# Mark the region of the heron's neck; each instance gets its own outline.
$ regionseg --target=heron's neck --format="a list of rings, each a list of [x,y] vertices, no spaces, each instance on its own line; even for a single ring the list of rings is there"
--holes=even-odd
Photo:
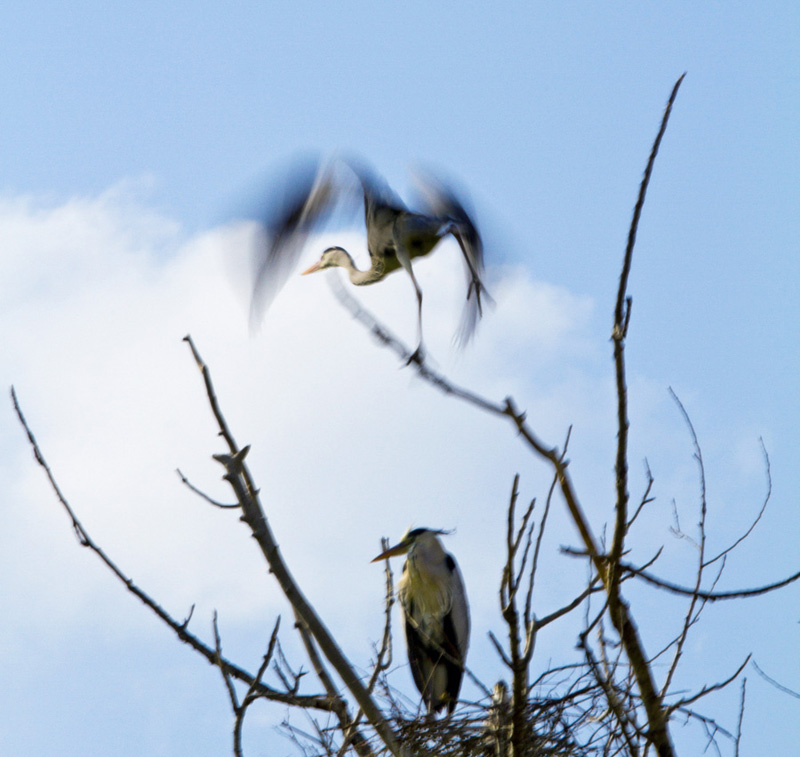
[[[377,281],[383,277],[383,263],[376,258],[372,258],[372,266],[366,270],[362,270],[356,267],[352,258],[348,253],[344,252],[340,259],[339,265],[346,270],[352,284],[358,286],[368,285]]]
[[[398,597],[405,608],[413,604],[422,616],[434,618],[440,618],[451,609],[452,597],[447,583],[438,564],[417,563],[420,558],[418,555],[409,558],[398,585]]]

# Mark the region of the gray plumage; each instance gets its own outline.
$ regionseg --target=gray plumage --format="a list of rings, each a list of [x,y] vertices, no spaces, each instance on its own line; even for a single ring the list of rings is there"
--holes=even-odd
[[[429,713],[434,714],[445,708],[452,713],[456,705],[461,685],[469,640],[470,623],[468,603],[462,578],[454,558],[444,550],[437,535],[445,532],[419,528],[407,532],[399,544],[382,553],[372,562],[400,554],[408,555],[397,589],[397,596],[403,610],[409,661],[414,681],[422,696]]]
[[[456,339],[460,346],[465,345],[473,335],[482,312],[482,299],[490,299],[481,278],[483,273],[483,248],[480,236],[471,218],[451,189],[429,176],[419,179],[424,212],[411,212],[390,188],[364,165],[353,161],[336,160],[325,166],[314,164],[293,172],[285,190],[283,200],[273,207],[264,222],[265,235],[257,253],[255,280],[250,322],[256,322],[268,307],[294,268],[306,241],[336,211],[363,201],[370,267],[364,270],[357,269],[349,253],[341,247],[330,247],[323,252],[319,261],[306,270],[306,274],[332,267],[344,267],[352,284],[359,286],[372,284],[401,268],[407,272],[414,286],[418,308],[418,355],[422,355],[422,292],[413,270],[411,260],[429,254],[445,236],[452,235],[460,245],[467,279],[466,299],[461,323]]]

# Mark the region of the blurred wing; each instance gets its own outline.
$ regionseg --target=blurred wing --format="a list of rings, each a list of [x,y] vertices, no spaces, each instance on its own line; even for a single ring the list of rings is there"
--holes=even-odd
[[[252,327],[258,322],[284,284],[295,267],[307,238],[330,216],[337,201],[338,193],[334,175],[329,167],[322,166],[317,160],[303,165],[295,165],[283,187],[270,200],[271,204],[266,213],[254,251],[254,267],[255,271],[250,320]]]
[[[382,177],[377,174],[363,161],[352,156],[341,160],[359,180],[365,201],[365,210],[368,215],[371,207],[382,206],[397,211],[406,210],[406,206],[398,195],[391,188]]]
[[[456,342],[459,347],[466,346],[473,336],[482,313],[483,302],[494,303],[483,284],[484,264],[483,244],[474,222],[452,189],[430,174],[416,173],[415,177],[418,190],[422,196],[422,203],[427,214],[439,218],[443,224],[442,233],[451,233],[458,242],[462,252],[467,283],[467,294],[460,326],[456,336]]]

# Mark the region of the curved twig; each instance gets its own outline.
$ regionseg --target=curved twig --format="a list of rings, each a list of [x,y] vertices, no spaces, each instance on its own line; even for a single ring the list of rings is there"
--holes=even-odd
[[[643,580],[650,584],[675,594],[686,596],[696,596],[701,599],[711,602],[759,596],[784,587],[800,579],[800,571],[782,580],[769,584],[751,589],[737,590],[718,592],[707,592],[684,587],[654,576],[630,564],[622,562],[620,566],[622,570]]]
[[[119,568],[100,546],[96,544],[80,521],[60,489],[21,410],[13,386],[11,395],[15,412],[26,433],[37,463],[42,467],[56,496],[70,518],[80,544],[95,553],[125,587],[168,626],[172,629],[178,638],[204,657],[209,663],[220,666],[228,675],[249,685],[257,684],[256,689],[259,694],[269,699],[287,704],[313,708],[325,711],[331,711],[331,703],[325,695],[293,696],[277,690],[257,681],[256,677],[223,657],[217,658],[217,653],[215,649],[205,644],[196,636],[187,630],[192,613],[182,622],[173,617]]]
[[[216,508],[223,509],[233,509],[240,508],[239,503],[222,503],[215,500],[198,488],[192,484],[180,469],[176,469],[176,472],[180,478],[182,483],[194,493]]]
[[[281,589],[318,644],[320,649],[360,706],[381,740],[393,755],[399,757],[401,750],[395,734],[336,641],[299,588],[283,559],[261,504],[258,490],[245,463],[249,446],[240,449],[234,440],[219,406],[208,367],[200,356],[191,338],[188,334],[185,339],[202,374],[210,404],[222,436],[228,444],[230,454],[214,455],[214,459],[222,464],[226,471],[224,478],[232,487],[243,512],[242,518],[248,525]]]

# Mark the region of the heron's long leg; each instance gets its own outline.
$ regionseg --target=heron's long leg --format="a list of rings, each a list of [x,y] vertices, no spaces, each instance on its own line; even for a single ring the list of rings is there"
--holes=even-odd
[[[459,244],[462,254],[470,273],[471,279],[468,289],[467,300],[469,300],[473,292],[475,293],[477,306],[479,314],[482,315],[481,292],[486,293],[486,290],[480,278],[475,261],[470,251],[471,248],[467,245],[460,229],[455,223],[448,228],[448,232],[452,234]]]
[[[418,344],[417,348],[411,356],[408,362],[421,362],[424,356],[422,329],[422,291],[418,283],[412,267],[411,260],[407,250],[403,245],[396,244],[396,252],[398,261],[407,272],[412,280],[416,293],[418,305]]]

